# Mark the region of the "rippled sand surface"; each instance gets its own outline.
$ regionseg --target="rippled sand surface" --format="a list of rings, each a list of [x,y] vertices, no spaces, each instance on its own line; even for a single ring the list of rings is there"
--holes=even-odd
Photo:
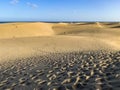
[[[9,61],[5,63],[0,65],[1,66],[0,73],[0,90],[49,90],[81,90],[79,89],[86,90],[114,90],[119,90],[120,88],[120,52],[116,52],[98,51],[89,51],[87,52],[79,52],[59,53],[53,53],[43,56],[36,56],[28,58],[19,59],[12,62]]]

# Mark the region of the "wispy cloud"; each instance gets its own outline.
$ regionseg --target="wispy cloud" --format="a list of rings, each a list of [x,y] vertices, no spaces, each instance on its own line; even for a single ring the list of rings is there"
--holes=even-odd
[[[38,5],[34,3],[27,2],[27,4],[29,7],[36,8],[38,7]]]
[[[11,0],[10,3],[15,5],[16,4],[20,3],[19,2],[19,0]]]

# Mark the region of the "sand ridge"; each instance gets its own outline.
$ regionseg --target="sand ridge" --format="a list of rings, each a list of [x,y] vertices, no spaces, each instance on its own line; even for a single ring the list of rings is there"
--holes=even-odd
[[[51,27],[52,27],[52,24],[45,23],[41,23],[38,22],[34,23],[13,23],[1,24],[0,27],[0,36],[1,40],[3,38],[15,38],[26,37],[41,36],[49,36],[54,34],[54,33]]]
[[[45,36],[62,35],[74,35],[89,34],[89,36],[92,35],[98,35],[100,34],[102,38],[102,34],[110,35],[111,33],[111,37],[113,35],[119,35],[120,31],[119,30],[119,25],[120,27],[119,23],[102,23],[98,22],[94,23],[45,23],[39,22],[36,22],[32,23],[12,23],[0,24],[0,39],[14,38],[27,37]]]

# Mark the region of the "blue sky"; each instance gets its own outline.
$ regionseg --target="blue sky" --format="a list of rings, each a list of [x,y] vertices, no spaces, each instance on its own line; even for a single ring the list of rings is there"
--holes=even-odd
[[[0,21],[120,21],[120,0],[0,0]]]

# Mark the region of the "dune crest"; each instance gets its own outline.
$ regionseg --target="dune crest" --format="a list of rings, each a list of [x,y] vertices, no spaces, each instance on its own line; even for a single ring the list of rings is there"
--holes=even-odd
[[[3,39],[8,38],[15,38],[26,37],[41,36],[50,36],[54,34],[54,33],[51,27],[52,27],[52,24],[46,23],[9,23],[7,24],[1,24],[0,27],[0,39],[5,38]]]

